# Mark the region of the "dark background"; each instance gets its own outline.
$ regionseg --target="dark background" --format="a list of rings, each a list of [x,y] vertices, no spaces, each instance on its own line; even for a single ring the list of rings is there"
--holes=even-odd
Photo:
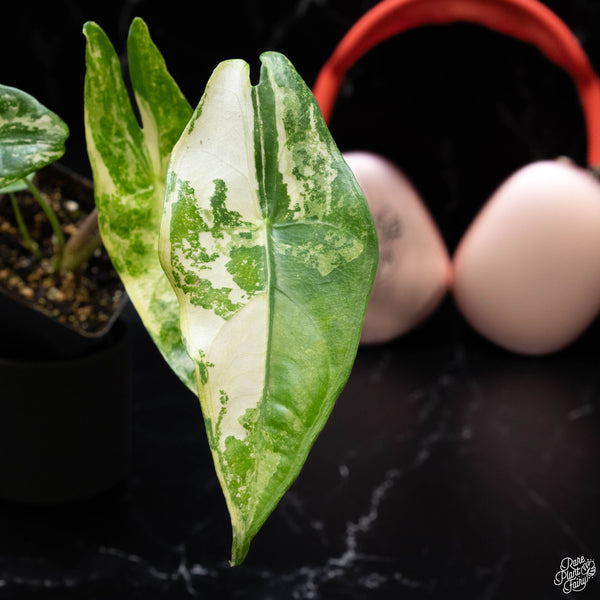
[[[583,120],[575,89],[567,75],[531,46],[475,25],[460,24],[409,31],[372,50],[350,73],[341,92],[330,127],[341,150],[366,149],[382,153],[394,160],[410,175],[437,218],[449,245],[453,248],[475,212],[499,183],[516,169],[536,159],[567,155],[581,163],[586,159]],[[1,38],[2,59],[0,81],[26,90],[61,116],[71,127],[71,138],[63,162],[89,174],[83,131],[84,21],[95,20],[106,31],[126,65],[126,35],[133,16],[143,17],[173,76],[193,106],[199,101],[210,73],[221,60],[240,57],[249,62],[256,76],[261,51],[278,50],[288,56],[308,85],[312,85],[320,68],[348,28],[376,1],[370,0],[326,0],[210,2],[203,0],[188,5],[177,0],[168,4],[151,1],[110,2],[61,0],[54,2],[18,2]],[[574,31],[596,67],[600,61],[600,3],[595,0],[556,0],[546,2]]]
[[[53,600],[226,598],[273,599],[403,598],[410,599],[551,599],[564,597],[552,580],[564,555],[600,559],[599,341],[598,323],[570,348],[547,358],[524,358],[494,348],[468,329],[448,299],[429,322],[407,337],[380,346],[360,349],[352,375],[301,475],[258,535],[243,567],[228,568],[230,533],[226,509],[214,474],[197,402],[163,364],[130,308],[125,312],[134,336],[134,461],[131,479],[118,489],[93,501],[62,508],[35,509],[0,503],[0,598]],[[341,150],[368,149],[389,156],[409,175],[423,195],[451,250],[487,196],[514,170],[534,160],[565,155],[585,163],[585,132],[578,98],[568,77],[531,47],[473,25],[463,24],[410,31],[374,49],[349,73],[330,126]],[[95,20],[103,27],[122,56],[131,17],[143,16],[170,70],[192,105],[197,103],[212,69],[223,59],[244,58],[256,70],[260,51],[277,50],[286,54],[309,85],[343,34],[374,2],[370,0],[299,0],[292,2],[66,1],[14,3],[0,35],[0,82],[25,89],[66,120],[72,131],[63,163],[89,175],[83,134],[84,21]],[[600,2],[596,0],[558,0],[545,2],[574,30],[596,68],[600,70]],[[596,578],[574,596],[583,600],[600,597],[600,583]]]

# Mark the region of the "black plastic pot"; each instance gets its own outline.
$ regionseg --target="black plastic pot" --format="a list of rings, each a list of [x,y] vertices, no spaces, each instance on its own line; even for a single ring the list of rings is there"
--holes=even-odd
[[[90,332],[72,326],[68,321],[60,322],[43,310],[39,304],[28,301],[17,293],[0,289],[0,356],[22,359],[66,359],[73,358],[96,351],[104,342],[105,337],[119,316],[127,299],[124,289],[121,302],[112,316],[100,329]],[[94,191],[92,182],[58,163],[54,163],[38,172],[36,180],[40,186],[59,186],[65,198],[75,198],[83,209],[89,212],[94,208]]]
[[[129,334],[125,323],[119,319],[107,334],[82,356],[68,359],[19,359],[0,357],[0,498],[29,503],[57,503],[85,499],[111,488],[128,476],[131,460],[131,363]]]
[[[48,358],[64,360],[79,357],[96,351],[105,345],[107,336],[122,310],[122,305],[111,321],[100,332],[89,334],[77,330],[50,317],[33,306],[15,298],[0,290],[0,358],[3,354],[10,358],[44,361]]]

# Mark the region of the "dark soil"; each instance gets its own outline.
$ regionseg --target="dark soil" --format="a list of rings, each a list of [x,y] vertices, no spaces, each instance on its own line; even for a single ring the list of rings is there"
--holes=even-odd
[[[97,249],[85,267],[77,272],[56,273],[54,269],[55,243],[48,220],[36,201],[29,192],[17,192],[16,197],[31,236],[38,246],[43,258],[38,259],[23,245],[8,194],[0,194],[0,289],[12,297],[31,304],[44,313],[86,335],[94,335],[106,328],[118,312],[125,297],[123,287],[104,248]],[[93,189],[90,182],[78,177],[59,167],[52,167],[41,170],[34,180],[46,200],[56,213],[62,227],[66,240],[75,233],[94,206]]]

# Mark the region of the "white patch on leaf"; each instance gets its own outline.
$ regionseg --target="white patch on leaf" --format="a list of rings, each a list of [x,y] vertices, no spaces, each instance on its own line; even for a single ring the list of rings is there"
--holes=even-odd
[[[187,129],[174,149],[171,169],[177,173],[179,178],[189,182],[199,203],[199,208],[210,209],[209,201],[214,192],[214,180],[223,180],[227,187],[227,210],[238,212],[244,221],[255,223],[263,218],[257,195],[258,185],[254,160],[253,121],[253,110],[247,64],[242,61],[231,60],[221,64],[215,71],[207,88],[202,111],[196,122],[192,118],[192,127]]]
[[[247,411],[257,407],[263,396],[268,341],[268,299],[266,294],[259,294],[222,326],[212,340],[209,348],[206,352],[206,360],[213,365],[210,370],[207,387],[212,414],[216,415],[223,410],[220,428],[219,446],[221,451],[225,452],[225,440],[230,436],[242,441],[249,434],[240,421]],[[221,390],[225,391],[228,399],[225,405],[221,405]],[[236,340],[236,344],[231,344],[229,340]]]
[[[157,124],[151,109],[149,105],[142,96],[136,93],[135,96],[139,110],[143,125],[142,131],[144,139],[153,167],[153,171],[157,176],[157,180],[163,182],[170,156],[168,154],[161,159],[160,152],[160,144]]]

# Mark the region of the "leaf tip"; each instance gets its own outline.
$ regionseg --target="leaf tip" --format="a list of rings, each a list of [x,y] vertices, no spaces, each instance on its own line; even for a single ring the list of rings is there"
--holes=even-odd
[[[132,19],[130,26],[130,34],[133,32],[137,32],[137,29],[141,33],[149,34],[149,29],[146,23],[143,18],[137,16]]]
[[[91,31],[98,28],[99,27],[96,22],[90,20],[85,22],[82,28],[83,34],[87,37]]]
[[[234,527],[233,530],[233,537],[230,565],[232,567],[241,565],[248,553],[251,539],[251,537],[246,535],[244,531],[241,531]]]

